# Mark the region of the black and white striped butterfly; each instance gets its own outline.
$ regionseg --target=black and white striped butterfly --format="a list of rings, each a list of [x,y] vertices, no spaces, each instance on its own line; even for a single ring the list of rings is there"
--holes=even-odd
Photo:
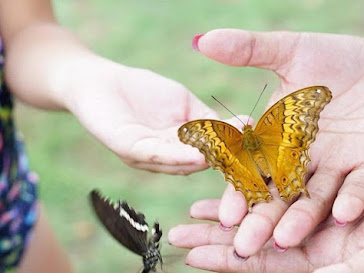
[[[155,272],[158,261],[163,265],[162,257],[160,253],[159,242],[162,235],[162,231],[159,227],[159,223],[155,222],[153,227],[151,237],[147,237],[149,229],[148,225],[145,220],[145,216],[141,213],[138,213],[124,201],[113,202],[106,197],[103,197],[97,190],[93,190],[90,194],[92,204],[98,218],[111,235],[124,246],[133,252],[141,256],[142,255],[144,267],[142,273],[148,273],[151,271]]]

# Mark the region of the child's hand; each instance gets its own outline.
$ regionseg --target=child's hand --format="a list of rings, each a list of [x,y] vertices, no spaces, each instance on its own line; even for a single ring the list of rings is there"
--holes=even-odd
[[[157,172],[163,172],[173,174],[187,174],[207,167],[203,157],[197,150],[180,142],[177,136],[177,130],[180,125],[193,119],[204,118],[216,118],[216,114],[179,83],[147,70],[127,67],[96,55],[84,46],[79,40],[47,17],[24,23],[23,29],[6,34],[4,41],[6,48],[5,76],[10,89],[17,97],[34,106],[47,109],[66,109],[72,112],[86,128],[104,144],[130,166]],[[13,17],[4,11],[9,20]]]
[[[172,174],[186,174],[206,168],[207,166],[203,157],[197,150],[180,142],[177,136],[177,129],[183,123],[193,119],[204,118],[213,118],[217,115],[199,100],[188,90],[180,84],[148,70],[125,67],[100,58],[96,58],[92,61],[87,61],[78,67],[73,67],[69,75],[77,75],[78,79],[71,82],[68,88],[75,90],[68,103],[69,108],[86,128],[130,166],[147,170]]]

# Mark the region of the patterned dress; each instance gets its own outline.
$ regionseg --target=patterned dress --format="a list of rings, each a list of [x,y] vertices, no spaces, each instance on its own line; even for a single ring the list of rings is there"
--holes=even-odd
[[[29,171],[28,163],[23,144],[15,130],[12,112],[13,108],[13,103],[11,95],[4,84],[3,73],[4,56],[2,43],[0,38],[0,273],[7,272],[5,273],[13,272],[19,263],[27,243],[31,237],[31,231],[37,217],[37,176],[33,173]]]

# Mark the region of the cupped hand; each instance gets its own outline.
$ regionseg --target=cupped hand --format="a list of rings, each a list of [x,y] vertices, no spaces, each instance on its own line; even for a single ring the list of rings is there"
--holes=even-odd
[[[69,88],[75,91],[66,99],[68,107],[88,130],[110,149],[116,153],[124,162],[133,167],[158,172],[174,174],[187,174],[207,167],[202,155],[189,146],[183,144],[178,140],[177,133],[178,126],[192,119],[203,118],[216,118],[215,112],[207,107],[182,85],[148,70],[126,67],[98,57],[92,58],[87,57],[84,62],[80,61],[78,66],[74,66],[69,74],[78,77],[78,81],[69,81],[73,84]]]
[[[364,39],[351,36],[311,33],[299,33],[281,32],[261,33],[230,29],[222,29],[210,31],[194,42],[201,53],[214,60],[233,66],[250,66],[272,70],[280,78],[280,86],[272,97],[271,104],[287,94],[301,88],[314,85],[325,85],[333,92],[333,98],[323,111],[319,123],[320,131],[310,149],[311,162],[309,168],[307,188],[311,198],[301,196],[292,205],[280,200],[274,186],[270,185],[274,198],[271,202],[259,204],[253,207],[252,213],[248,213],[244,197],[229,186],[222,198],[219,216],[222,226],[228,228],[236,225],[240,226],[233,242],[238,254],[243,257],[254,255],[273,237],[277,246],[283,249],[297,246],[332,212],[337,225],[344,225],[357,219],[363,215],[364,203],[364,144],[363,140],[364,125]]]
[[[286,251],[273,246],[271,242],[266,243],[260,251],[246,260],[236,255],[233,244],[237,229],[233,229],[229,231],[224,231],[215,223],[209,223],[177,226],[169,232],[169,242],[176,246],[184,248],[192,248],[187,257],[186,264],[201,269],[217,272],[240,272],[259,273],[263,272],[276,273],[305,273],[309,272],[320,273],[348,273],[361,272],[364,265],[364,225],[363,216],[349,223],[344,227],[338,227],[334,225],[331,215],[317,226],[312,234],[304,241]],[[201,200],[192,205],[190,212],[192,218],[205,220],[218,221],[218,208],[221,200]]]

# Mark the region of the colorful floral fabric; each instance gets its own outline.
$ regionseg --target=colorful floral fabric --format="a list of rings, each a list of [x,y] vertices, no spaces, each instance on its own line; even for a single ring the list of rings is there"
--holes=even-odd
[[[13,105],[12,98],[5,85],[3,79],[3,68],[4,59],[2,43],[0,38],[0,273],[5,273],[13,272],[20,260],[29,239],[31,235],[31,231],[37,217],[37,204],[36,200],[37,194],[37,176],[29,171],[28,163],[23,144],[15,130],[12,114]]]

